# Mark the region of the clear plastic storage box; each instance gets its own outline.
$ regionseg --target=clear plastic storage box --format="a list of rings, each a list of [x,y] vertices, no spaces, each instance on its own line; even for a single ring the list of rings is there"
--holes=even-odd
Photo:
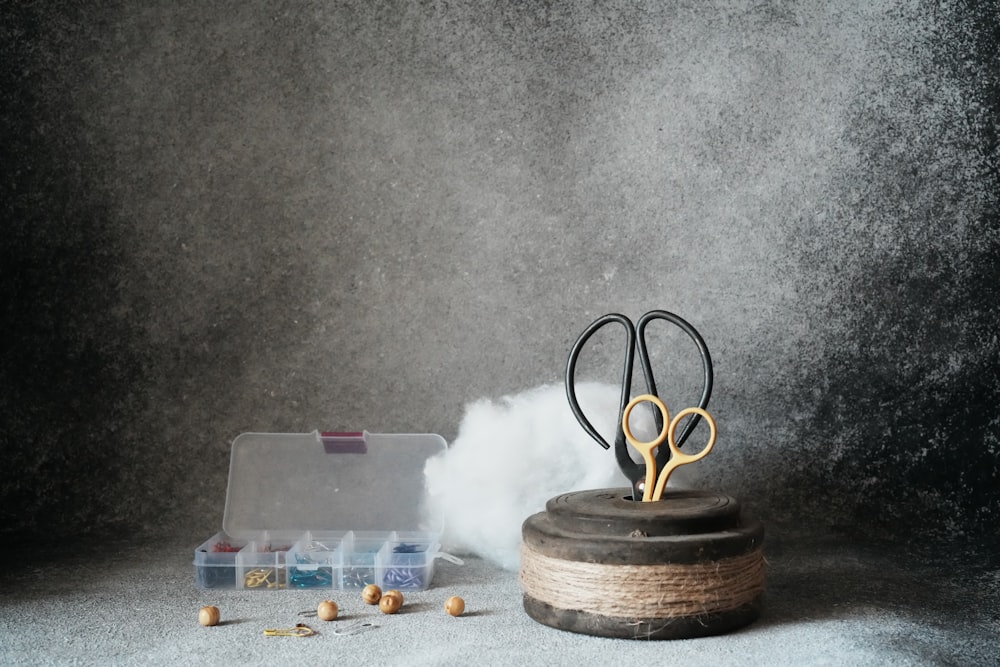
[[[257,589],[357,589],[369,584],[404,590],[424,590],[430,586],[442,527],[423,513],[423,471],[426,460],[446,450],[446,442],[436,434],[318,433],[306,434],[243,433],[233,441],[223,529],[195,549],[195,581],[200,588]]]

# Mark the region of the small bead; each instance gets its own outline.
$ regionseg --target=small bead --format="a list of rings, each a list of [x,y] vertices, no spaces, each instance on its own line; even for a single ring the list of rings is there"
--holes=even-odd
[[[380,587],[374,584],[369,584],[362,590],[362,597],[365,603],[372,605],[378,604],[382,596],[382,591]]]
[[[218,608],[214,606],[205,606],[200,609],[199,614],[199,623],[204,626],[216,626],[220,620],[220,612]]]
[[[399,611],[402,605],[402,596],[398,596],[388,594],[384,594],[379,601],[380,610],[385,614],[394,614]]]
[[[395,589],[390,589],[392,590],[387,591],[382,594],[382,597],[390,596],[397,597],[401,607],[404,602],[403,594],[399,590]]]
[[[450,596],[445,603],[445,609],[448,614],[456,617],[463,614],[465,609],[465,604],[463,599],[458,596]]]
[[[339,609],[337,603],[331,600],[325,600],[318,605],[317,612],[317,616],[320,620],[327,621],[332,621],[338,617]]]

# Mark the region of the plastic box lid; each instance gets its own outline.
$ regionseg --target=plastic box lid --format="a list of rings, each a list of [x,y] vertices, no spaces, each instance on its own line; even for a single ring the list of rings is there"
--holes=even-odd
[[[249,539],[263,530],[276,536],[323,530],[388,531],[425,531],[440,534],[443,527],[440,518],[427,516],[423,506],[423,466],[429,458],[445,451],[447,446],[443,438],[435,434],[314,433],[300,434],[244,433],[233,441],[223,527],[225,533],[233,537]]]

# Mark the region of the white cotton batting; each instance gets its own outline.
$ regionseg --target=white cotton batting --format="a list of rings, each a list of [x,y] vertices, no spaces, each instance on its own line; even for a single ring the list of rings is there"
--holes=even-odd
[[[546,501],[563,492],[611,487],[629,488],[629,482],[618,469],[613,451],[603,449],[584,431],[571,412],[563,385],[547,385],[492,401],[485,399],[468,404],[456,438],[447,451],[427,461],[425,469],[426,508],[445,521],[443,548],[460,553],[473,553],[513,571],[518,569],[522,522],[531,514],[544,510]],[[581,383],[576,386],[580,406],[599,433],[612,445],[617,428],[620,388],[600,383]],[[655,434],[651,416],[635,414],[630,422],[637,437],[649,437]]]

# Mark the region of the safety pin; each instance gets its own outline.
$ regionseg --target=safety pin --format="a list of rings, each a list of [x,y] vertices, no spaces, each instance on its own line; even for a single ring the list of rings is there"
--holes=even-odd
[[[264,585],[265,583],[270,587],[274,585],[270,580],[271,576],[275,573],[272,568],[261,568],[249,571],[245,577],[245,586],[255,588]]]
[[[281,636],[304,637],[311,636],[317,633],[312,628],[304,624],[297,624],[294,628],[284,629],[265,629],[262,633],[266,636]]]
[[[378,625],[367,621],[355,621],[355,622],[339,628],[333,631],[333,634],[343,636],[359,634],[379,627]]]

